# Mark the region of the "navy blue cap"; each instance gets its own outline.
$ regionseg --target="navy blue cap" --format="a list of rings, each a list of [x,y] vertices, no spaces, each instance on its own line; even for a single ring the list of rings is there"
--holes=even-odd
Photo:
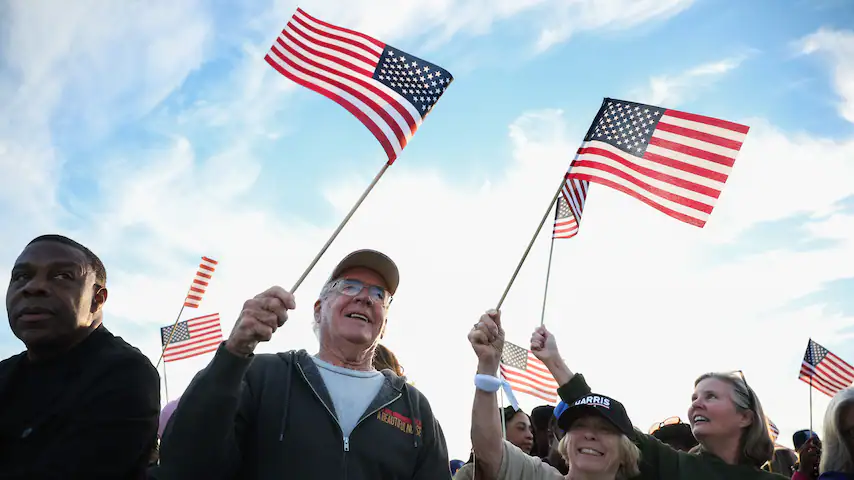
[[[635,437],[634,429],[623,405],[615,399],[599,394],[590,394],[576,400],[571,406],[561,401],[555,409],[554,414],[558,419],[558,426],[564,430],[569,430],[572,423],[579,418],[592,414],[598,415],[606,419],[621,432],[631,439]]]

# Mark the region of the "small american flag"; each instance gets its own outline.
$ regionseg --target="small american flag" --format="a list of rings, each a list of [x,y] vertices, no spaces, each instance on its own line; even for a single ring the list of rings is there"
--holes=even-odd
[[[210,258],[203,256],[196,275],[192,283],[184,303],[184,307],[197,308],[199,305],[212,277],[218,262]]]
[[[539,360],[529,351],[509,342],[505,342],[501,358],[500,370],[502,377],[508,381],[514,391],[527,393],[550,403],[557,403],[558,399],[557,390],[559,386],[543,362]]]
[[[171,333],[173,326],[161,327],[161,334],[162,346],[166,346],[163,356],[165,362],[181,360],[213,351],[217,349],[222,340],[222,334],[219,314],[217,313],[179,322],[174,326],[175,330],[174,334]]]
[[[588,181],[605,185],[628,194],[662,212],[686,223],[700,227],[704,226],[724,186],[750,127],[714,118],[606,97],[567,173],[567,178]]]
[[[283,76],[336,102],[360,120],[378,140],[387,154],[389,165],[394,161],[453,80],[452,74],[442,68],[386,44],[362,33],[333,25],[315,18],[298,8],[265,57],[266,61]]]
[[[776,444],[778,438],[780,433],[778,428],[770,418],[766,417],[768,431],[771,439]]]
[[[818,390],[832,397],[841,390],[850,386],[854,383],[854,367],[812,340],[810,338],[800,370],[799,379],[810,384]]]
[[[577,234],[588,190],[589,182],[580,180],[570,179],[566,179],[558,198],[553,233],[553,238],[571,238]]]

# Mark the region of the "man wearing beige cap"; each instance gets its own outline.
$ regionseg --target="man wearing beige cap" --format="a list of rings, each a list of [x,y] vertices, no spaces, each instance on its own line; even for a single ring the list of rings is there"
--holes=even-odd
[[[423,394],[387,369],[379,373],[371,366],[375,347],[386,329],[388,309],[400,281],[396,264],[384,254],[371,250],[359,250],[345,257],[333,270],[314,305],[314,328],[320,343],[319,352],[312,357],[304,350],[273,354],[253,354],[258,342],[267,341],[287,321],[287,311],[296,308],[293,295],[275,286],[246,302],[230,337],[221,345],[210,365],[198,374],[184,394],[164,433],[157,479],[345,479],[450,479],[449,463],[443,432]]]

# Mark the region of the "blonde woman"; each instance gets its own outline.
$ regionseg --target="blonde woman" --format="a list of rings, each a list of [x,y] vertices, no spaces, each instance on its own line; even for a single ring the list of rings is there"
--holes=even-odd
[[[847,388],[837,393],[831,401],[826,411],[824,422],[824,439],[822,443],[820,466],[820,480],[854,480],[854,388]]]
[[[767,480],[789,478],[761,470],[761,466],[772,458],[774,447],[767,430],[765,417],[759,399],[740,374],[709,373],[699,377],[695,382],[688,418],[694,436],[700,444],[689,453],[677,451],[648,435],[638,433],[635,441],[642,454],[641,478],[676,480]],[[560,386],[558,393],[568,403],[589,395],[590,389],[582,375],[572,373],[561,358],[554,336],[544,327],[540,327],[532,334],[531,349],[535,356],[545,363]]]
[[[469,334],[468,338],[478,358],[475,399],[473,405],[471,438],[476,461],[473,475],[464,478],[510,480],[627,480],[639,474],[638,463],[640,452],[631,439],[636,434],[622,404],[607,396],[591,394],[555,409],[559,429],[566,431],[559,445],[559,450],[569,466],[569,473],[565,476],[537,457],[530,456],[511,443],[502,439],[500,419],[496,407],[497,400],[495,391],[488,386],[497,384],[496,374],[504,341],[499,312],[491,311],[482,317]],[[456,475],[463,473],[462,468]]]

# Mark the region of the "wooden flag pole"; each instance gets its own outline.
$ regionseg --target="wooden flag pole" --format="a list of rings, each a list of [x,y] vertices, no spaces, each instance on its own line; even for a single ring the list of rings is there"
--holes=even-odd
[[[322,248],[317,254],[312,261],[293,286],[289,293],[295,293],[298,288],[326,251],[355,212],[389,167],[391,163],[386,163],[374,178],[373,180],[360,197],[330,237]]]
[[[550,246],[546,278],[545,283],[543,301],[541,315],[541,321],[540,326],[544,326],[544,319],[546,308],[548,290],[550,278],[550,272],[552,263],[553,251],[555,237],[554,232],[551,239]]]
[[[499,311],[525,260],[550,213],[554,204],[557,200],[560,193],[563,188],[566,178],[564,177],[561,182],[539,224],[514,272],[503,293],[495,309]]]
[[[813,406],[812,408],[813,400],[812,402],[813,397],[812,393],[813,389],[813,376],[810,376],[810,388],[809,386],[810,394],[809,402],[810,408],[810,429],[811,435],[812,437],[813,427]]]
[[[167,372],[166,373],[167,367],[166,362],[163,363],[164,367],[164,371],[163,369],[164,377],[164,385],[165,389],[166,403],[170,402],[169,401],[168,385]]]
[[[186,307],[186,303],[184,303],[181,308],[177,317],[171,328],[169,337],[165,343],[163,344],[161,354],[156,366],[157,369],[160,363],[163,359],[164,354],[166,349],[171,342],[176,328],[178,324],[184,309]]]

